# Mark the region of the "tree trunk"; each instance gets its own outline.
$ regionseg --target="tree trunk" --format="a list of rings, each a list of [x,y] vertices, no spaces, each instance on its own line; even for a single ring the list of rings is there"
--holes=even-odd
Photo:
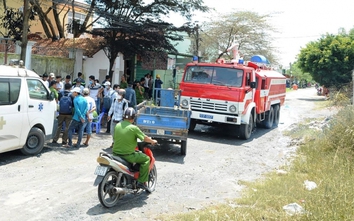
[[[38,0],[31,0],[30,3],[36,7],[36,10],[41,21],[43,27],[46,32],[47,30],[46,34],[48,38],[54,38],[55,35],[56,37],[56,32],[53,25],[51,21],[48,17],[46,13],[45,14],[43,10],[40,6],[40,2],[39,4]],[[46,31],[45,27],[46,25],[47,29]]]
[[[38,16],[41,23],[46,36],[48,37],[46,38],[52,38],[53,36],[48,27],[44,18],[45,16],[45,14],[41,8],[39,7],[38,6],[34,0],[30,0],[30,4],[34,7],[35,11],[37,12],[39,16]]]
[[[53,0],[53,4],[52,8],[55,21],[59,34],[59,38],[65,38],[64,28],[63,27],[61,21],[60,23],[59,15],[57,11],[57,2],[56,4]]]
[[[28,37],[29,21],[29,4],[28,0],[24,0],[23,21],[23,28],[22,37],[21,48],[21,52],[20,59],[25,62],[26,56],[26,52],[28,39],[27,35]]]

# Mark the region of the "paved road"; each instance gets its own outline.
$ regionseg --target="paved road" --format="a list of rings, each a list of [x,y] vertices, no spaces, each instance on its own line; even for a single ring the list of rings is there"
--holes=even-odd
[[[89,146],[78,149],[68,149],[48,144],[44,151],[41,155],[30,157],[24,156],[18,151],[0,154],[0,214],[1,220],[134,220],[151,220],[160,214],[185,212],[238,197],[243,187],[238,181],[251,181],[261,177],[264,173],[275,169],[286,162],[289,155],[294,152],[295,147],[289,146],[290,138],[283,136],[282,132],[305,118],[311,118],[329,115],[332,112],[326,109],[314,111],[315,103],[323,98],[316,95],[315,88],[308,88],[288,93],[285,105],[281,108],[280,126],[271,130],[259,129],[253,134],[251,139],[246,141],[237,139],[234,135],[235,128],[231,127],[216,128],[204,126],[197,126],[195,132],[191,132],[188,139],[187,156],[181,156],[179,146],[167,145],[156,147],[153,151],[157,161],[158,179],[158,184],[155,192],[149,195],[145,193],[138,196],[125,196],[115,208],[105,209],[100,205],[97,195],[97,188],[92,185],[95,178],[93,173],[97,164],[96,159],[100,151],[111,151],[107,148],[111,142],[110,134],[95,134]]]

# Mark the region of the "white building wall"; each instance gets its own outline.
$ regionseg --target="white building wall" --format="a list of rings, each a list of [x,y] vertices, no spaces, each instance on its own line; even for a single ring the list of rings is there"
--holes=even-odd
[[[102,81],[99,75],[100,71],[106,70],[105,72],[106,76],[108,73],[109,65],[109,61],[103,50],[101,50],[95,54],[92,58],[85,58],[83,62],[83,73],[85,78],[85,82],[88,82],[89,80],[89,76],[91,75],[95,76],[96,79],[100,79],[100,84]]]
[[[89,76],[91,75],[95,76],[95,78],[100,80],[100,84],[105,78],[105,74],[106,76],[109,72],[109,61],[103,50],[101,50],[95,54],[92,58],[85,58],[83,62],[83,73],[85,78],[85,82],[89,82]],[[124,64],[123,55],[121,54],[120,53],[116,59],[115,64],[113,68],[112,84],[119,84],[121,76],[123,75],[124,71]]]

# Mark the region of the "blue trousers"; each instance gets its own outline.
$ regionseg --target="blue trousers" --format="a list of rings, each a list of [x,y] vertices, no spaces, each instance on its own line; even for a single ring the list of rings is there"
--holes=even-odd
[[[83,136],[84,128],[84,123],[80,122],[82,121],[77,121],[73,119],[70,124],[69,128],[68,137],[68,145],[71,146],[72,146],[72,139],[73,131],[77,129],[78,131],[78,135],[77,146],[80,147],[81,141]]]

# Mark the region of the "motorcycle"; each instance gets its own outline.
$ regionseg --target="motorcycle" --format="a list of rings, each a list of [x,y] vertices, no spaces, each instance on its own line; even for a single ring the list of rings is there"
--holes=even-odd
[[[109,154],[105,152],[100,152],[97,161],[100,165],[96,167],[94,174],[97,176],[94,182],[94,186],[98,186],[98,197],[100,202],[104,207],[109,208],[115,206],[118,201],[126,194],[140,194],[144,189],[137,187],[137,179],[139,176],[139,170],[140,164],[130,163],[120,157]],[[144,142],[138,142],[138,146],[136,151],[141,151],[147,155],[150,159],[149,174],[146,191],[150,193],[155,190],[157,179],[157,170],[155,164],[155,159],[148,143]]]

